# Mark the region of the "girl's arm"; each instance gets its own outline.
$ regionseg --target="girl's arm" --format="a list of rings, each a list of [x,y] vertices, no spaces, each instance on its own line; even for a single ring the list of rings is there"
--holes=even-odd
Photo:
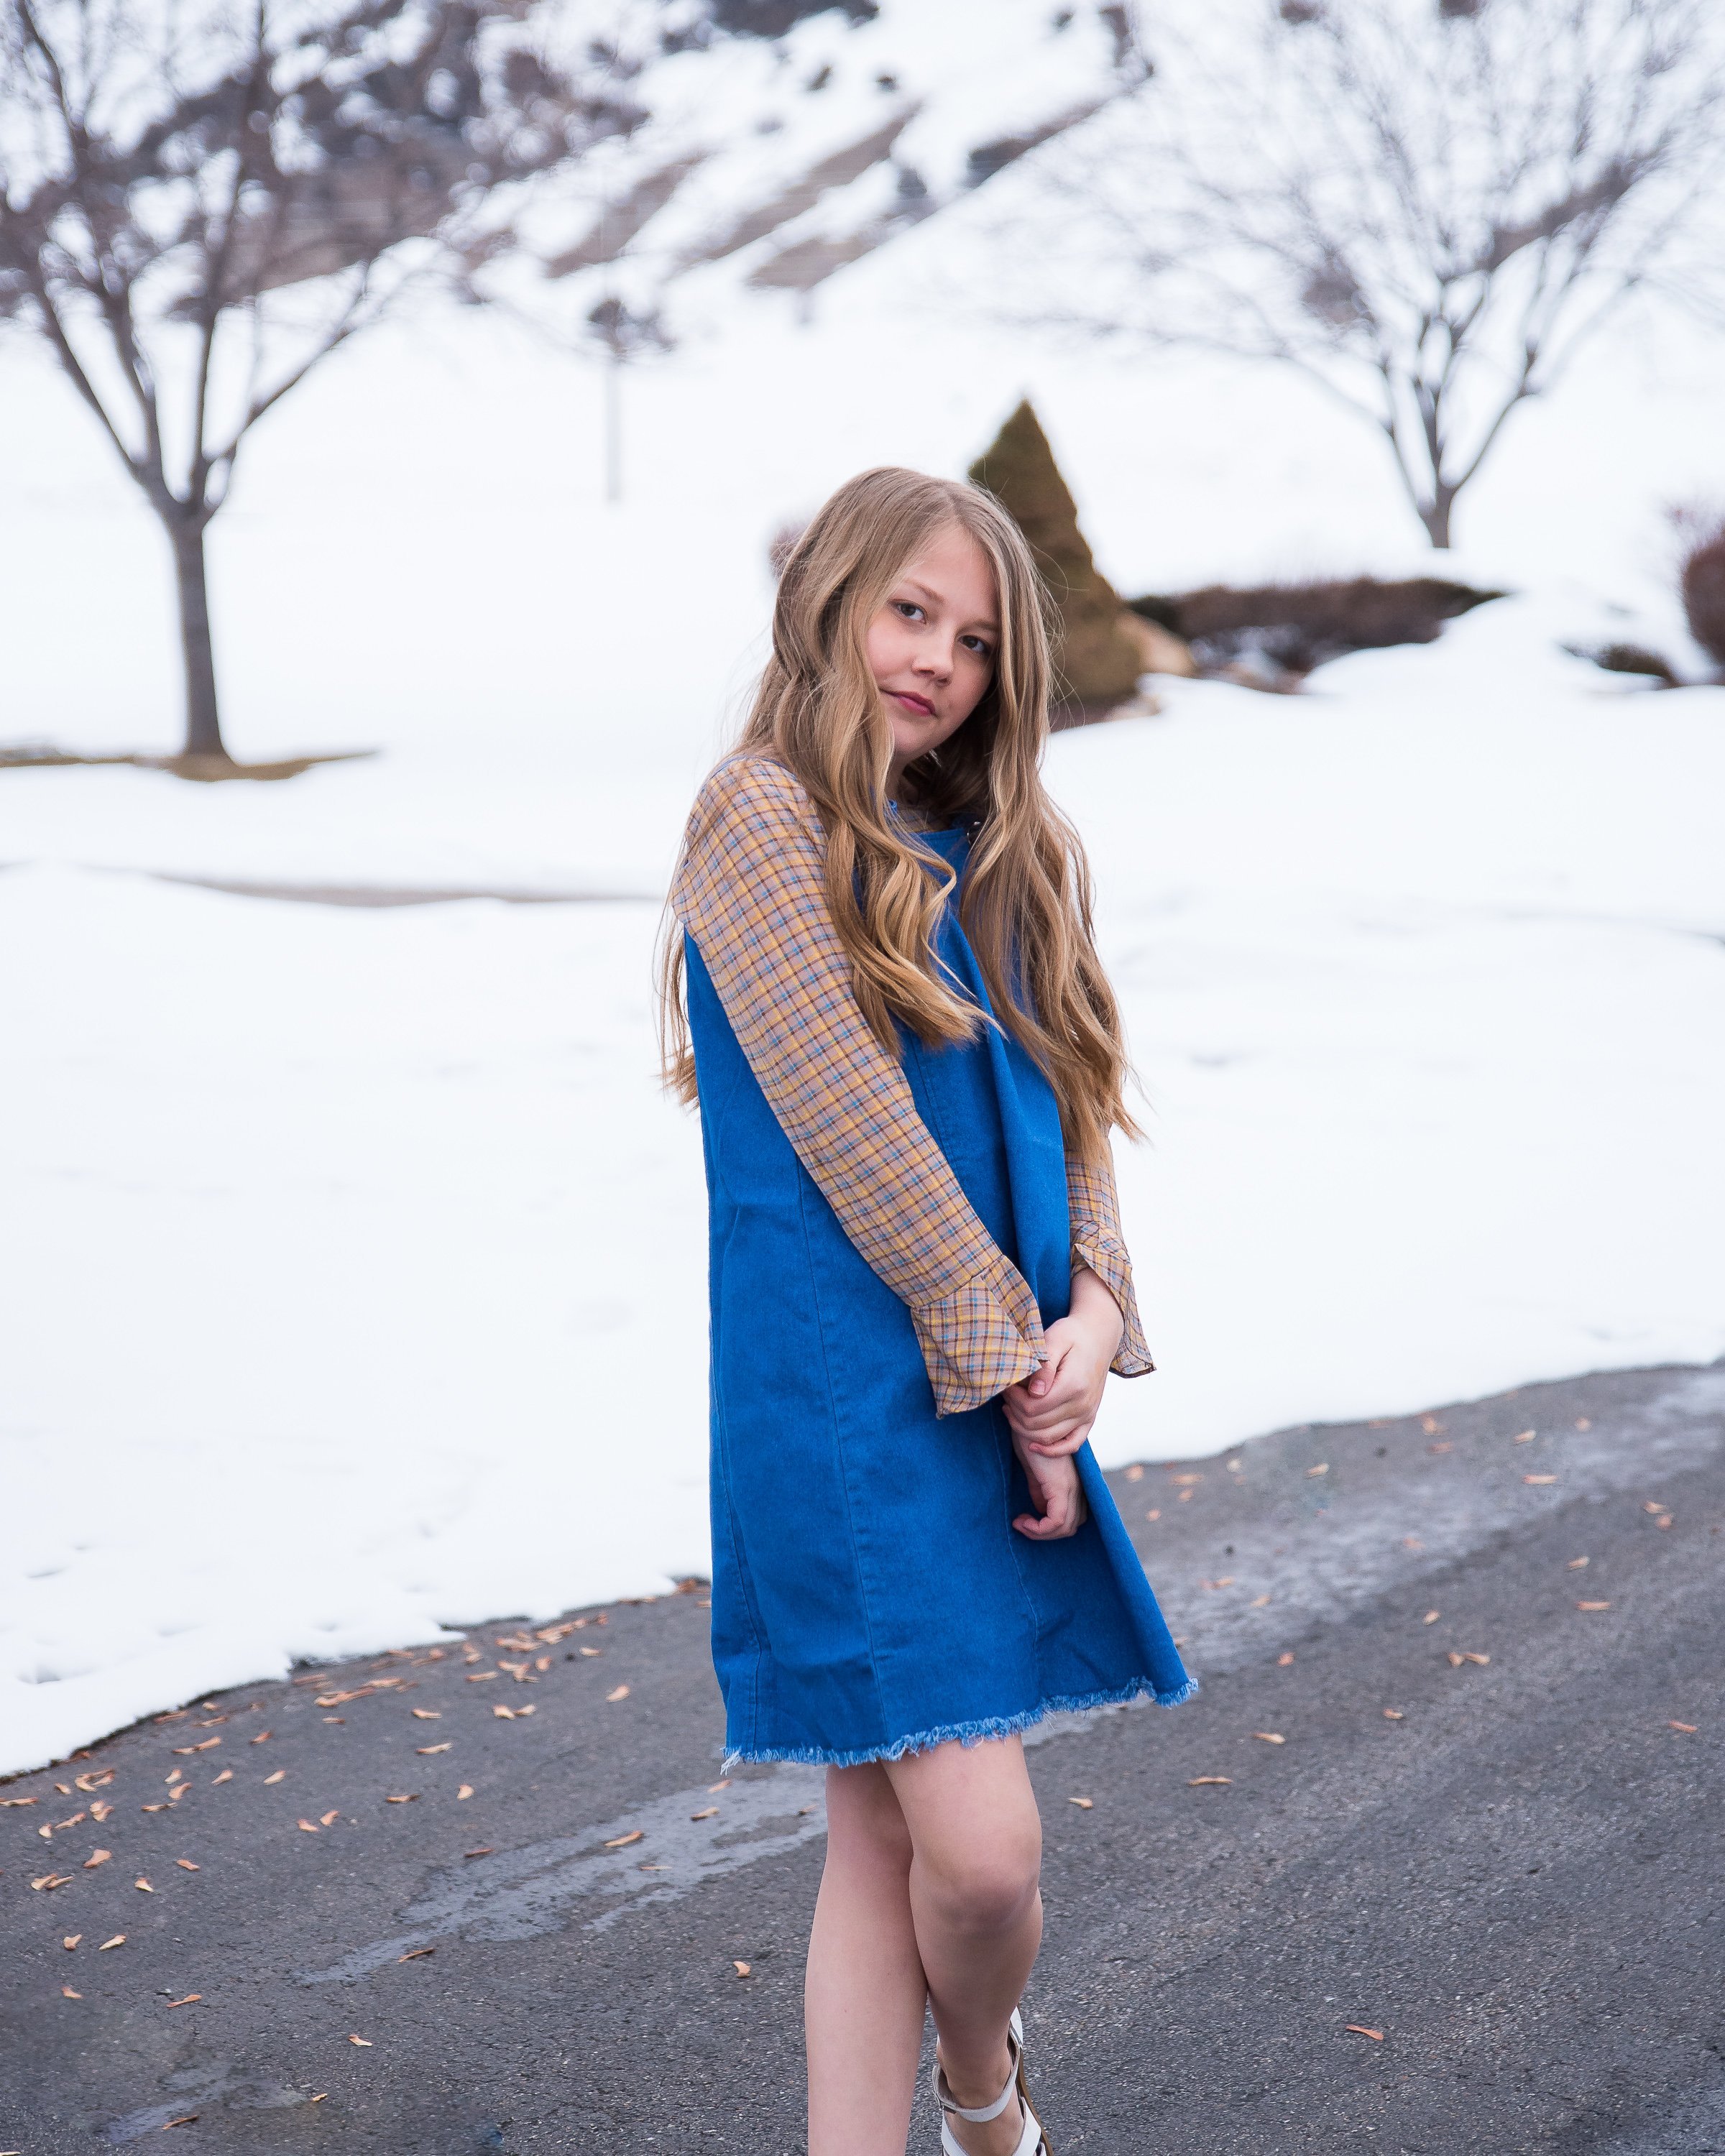
[[[901,1065],[883,1049],[862,1015],[825,900],[823,843],[809,798],[792,775],[768,757],[737,757],[713,774],[696,800],[672,894],[672,907],[699,951],[746,1058],[790,1142],[861,1255],[910,1309],[940,1414],[974,1408],[1031,1374],[1045,1359],[1040,1314],[1028,1284],[991,1240],[916,1110]]]

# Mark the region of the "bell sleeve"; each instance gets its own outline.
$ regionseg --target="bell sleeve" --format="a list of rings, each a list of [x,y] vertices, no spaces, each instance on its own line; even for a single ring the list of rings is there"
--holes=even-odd
[[[1066,1160],[1073,1270],[1086,1266],[1101,1279],[1122,1311],[1124,1325],[1120,1347],[1110,1367],[1115,1373],[1128,1378],[1149,1373],[1154,1368],[1142,1332],[1133,1286],[1130,1258],[1122,1236],[1117,1185],[1111,1156],[1106,1153],[1097,1162],[1069,1152]]]
[[[793,1149],[861,1256],[909,1309],[940,1415],[973,1409],[1032,1373],[1045,1358],[1040,1311],[1028,1283],[993,1242],[917,1111],[901,1064],[884,1050],[863,1016],[825,897],[824,840],[808,795],[788,772],[768,758],[740,757],[719,767],[704,786],[691,818],[671,895],[672,910],[700,952],[746,1059]]]

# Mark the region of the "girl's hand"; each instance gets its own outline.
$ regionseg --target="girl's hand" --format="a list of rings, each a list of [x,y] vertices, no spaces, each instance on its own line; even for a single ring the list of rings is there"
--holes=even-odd
[[[1050,1540],[1070,1537],[1087,1517],[1087,1509],[1075,1462],[1069,1457],[1049,1458],[1029,1450],[1014,1437],[1014,1450],[1024,1470],[1035,1512],[1020,1515],[1012,1522],[1015,1529],[1030,1539]]]
[[[1053,1458],[1071,1455],[1086,1440],[1101,1404],[1109,1367],[1118,1349],[1123,1330],[1122,1314],[1104,1282],[1086,1267],[1073,1276],[1070,1314],[1046,1328],[1047,1360],[1031,1377],[1009,1389],[1000,1397],[1016,1445],[1029,1472],[1031,1453]]]

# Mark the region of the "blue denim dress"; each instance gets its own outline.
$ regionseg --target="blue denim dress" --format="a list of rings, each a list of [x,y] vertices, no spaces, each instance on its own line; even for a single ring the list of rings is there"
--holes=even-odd
[[[1033,1508],[999,1403],[939,1418],[908,1310],[864,1261],[795,1153],[748,1066],[693,940],[686,938],[689,1015],[698,1074],[710,1207],[713,1649],[733,1757],[850,1765],[1023,1730],[1047,1713],[1150,1696],[1172,1707],[1194,1691],[1089,1445],[1076,1455],[1091,1516],[1072,1537],[1039,1544],[1014,1531],[1012,1517]],[[916,1105],[983,1224],[1033,1287],[1046,1325],[1070,1306],[1070,1246],[1064,1152],[1057,1103],[1046,1078],[1009,1034],[986,1026],[974,1041],[934,1050],[901,1028],[903,1062]],[[988,997],[952,893],[937,938],[937,954],[985,1011]],[[955,829],[921,837],[963,875],[968,835]]]

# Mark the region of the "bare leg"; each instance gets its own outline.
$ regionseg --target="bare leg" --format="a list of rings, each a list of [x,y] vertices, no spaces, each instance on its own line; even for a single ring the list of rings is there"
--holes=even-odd
[[[952,2097],[968,2108],[983,2107],[999,2097],[1010,2070],[1006,2029],[1036,1955],[1041,1936],[1040,1822],[1018,1737],[965,1747],[952,1743],[886,1766],[913,1850],[908,1890],[916,1947],[940,2039],[940,2054]],[[974,2156],[1012,2156],[1022,2131],[1021,2107],[1014,2100],[997,2120],[982,2124],[949,2121],[953,2137]]]
[[[828,1848],[809,1948],[805,1979],[809,2156],[905,2156],[927,2004],[927,1988],[912,1922],[910,1884],[913,1846],[886,1768],[871,1765],[827,1771]]]

